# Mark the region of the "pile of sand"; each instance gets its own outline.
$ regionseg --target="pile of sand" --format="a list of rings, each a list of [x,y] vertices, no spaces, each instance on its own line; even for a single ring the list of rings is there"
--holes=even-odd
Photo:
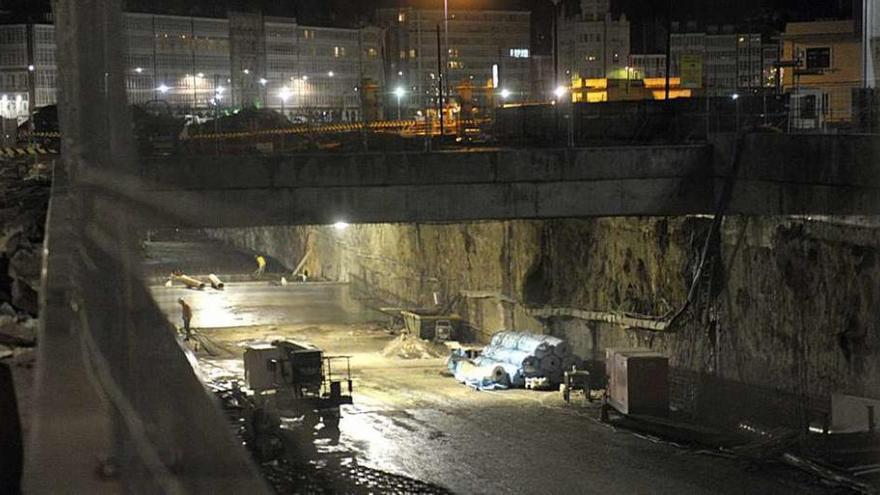
[[[406,333],[404,333],[388,343],[384,348],[381,353],[384,357],[395,357],[403,359],[428,359],[442,357],[446,356],[449,351],[445,346],[432,343]]]

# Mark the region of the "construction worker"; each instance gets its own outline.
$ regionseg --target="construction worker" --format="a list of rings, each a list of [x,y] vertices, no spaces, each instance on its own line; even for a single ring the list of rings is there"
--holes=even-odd
[[[192,309],[186,302],[183,298],[179,298],[178,302],[181,306],[182,317],[185,334],[185,340],[188,341],[192,338],[191,330],[190,326],[192,318]]]
[[[261,255],[256,255],[255,257],[258,267],[255,271],[254,274],[255,277],[261,277],[265,271],[266,263],[266,259]]]

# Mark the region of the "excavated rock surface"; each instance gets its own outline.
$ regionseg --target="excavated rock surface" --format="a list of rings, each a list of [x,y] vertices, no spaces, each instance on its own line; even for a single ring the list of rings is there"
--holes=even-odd
[[[356,225],[342,231],[327,227],[260,228],[210,231],[213,236],[243,247],[263,250],[295,266],[308,249],[312,252],[305,265],[311,274],[333,280],[347,280],[378,301],[417,307],[440,301],[466,318],[475,338],[484,341],[498,329],[542,330],[569,339],[575,353],[599,361],[608,347],[649,347],[670,356],[673,405],[691,413],[722,417],[731,410],[766,410],[768,422],[777,416],[808,418],[828,411],[831,391],[880,398],[880,337],[876,323],[880,318],[880,227],[841,218],[807,219],[787,217],[726,218],[719,235],[709,240],[708,262],[692,302],[669,332],[656,332],[601,322],[557,317],[542,322],[529,317],[529,307],[547,306],[619,313],[640,317],[670,317],[685,303],[712,220],[706,217],[678,217],[492,222],[451,225]]]

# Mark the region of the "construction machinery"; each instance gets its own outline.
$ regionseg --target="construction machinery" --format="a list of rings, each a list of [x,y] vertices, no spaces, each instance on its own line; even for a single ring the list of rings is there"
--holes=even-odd
[[[310,344],[285,340],[277,340],[270,343],[257,343],[246,346],[244,354],[245,388],[236,381],[230,382],[227,387],[219,386],[214,388],[239,436],[261,463],[279,458],[287,448],[281,424],[290,422],[301,423],[303,432],[311,431],[321,420],[325,430],[337,430],[340,417],[340,405],[352,403],[352,385],[349,356],[325,356],[322,350]]]
[[[247,346],[244,355],[245,385],[252,391],[252,400],[255,406],[275,415],[290,417],[306,416],[308,420],[320,417],[326,427],[337,427],[340,417],[340,405],[352,403],[352,384],[350,368],[350,356],[325,356],[322,350],[308,343],[279,340],[266,344],[255,344]]]

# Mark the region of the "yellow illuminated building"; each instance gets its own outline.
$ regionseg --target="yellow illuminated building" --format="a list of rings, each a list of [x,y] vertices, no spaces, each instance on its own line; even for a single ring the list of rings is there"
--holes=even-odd
[[[825,122],[850,122],[853,116],[852,89],[862,86],[862,49],[857,29],[853,20],[788,23],[783,38],[783,61],[798,61],[798,67],[784,67],[782,73],[782,83],[786,92],[791,93],[798,102],[797,107],[803,109],[805,117],[813,115]]]
[[[625,78],[618,79],[598,78],[591,78],[587,79],[574,77],[571,83],[572,102],[583,102],[592,103],[612,101],[659,100],[665,99],[665,78],[647,78],[643,79]],[[673,76],[670,80],[670,99],[683,98],[689,98],[693,96],[692,89],[681,88],[681,79]]]

